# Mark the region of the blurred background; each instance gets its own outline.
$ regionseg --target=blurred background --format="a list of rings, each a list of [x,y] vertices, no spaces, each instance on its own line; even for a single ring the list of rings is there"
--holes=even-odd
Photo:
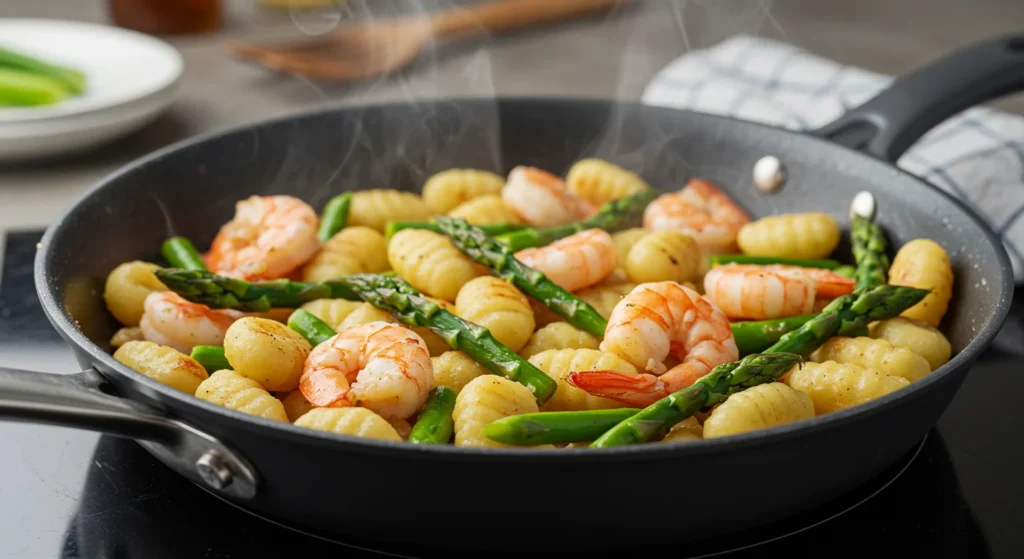
[[[0,222],[9,227],[44,226],[82,190],[123,164],[160,147],[194,135],[238,124],[331,104],[354,104],[436,96],[523,95],[560,95],[638,99],[654,76],[677,57],[696,49],[707,48],[735,35],[752,35],[782,40],[822,57],[883,74],[898,75],[968,42],[1012,30],[1024,20],[1024,2],[1013,0],[864,0],[856,2],[808,0],[634,0],[597,13],[579,15],[550,25],[519,30],[502,35],[480,35],[463,41],[430,43],[413,63],[395,72],[354,83],[335,83],[281,73],[231,55],[224,42],[231,39],[263,43],[322,37],[338,27],[385,16],[414,15],[448,8],[486,3],[475,0],[179,0],[4,0],[0,6],[0,18],[49,18],[121,25],[157,36],[180,52],[184,65],[174,96],[152,121],[134,132],[78,153],[32,161],[0,162],[0,209]],[[1024,113],[1024,99],[1018,96],[993,105],[1017,113]]]

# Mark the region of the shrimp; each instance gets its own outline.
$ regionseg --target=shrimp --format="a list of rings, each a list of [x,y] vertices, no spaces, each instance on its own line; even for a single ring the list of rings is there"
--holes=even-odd
[[[609,276],[617,267],[617,253],[611,235],[602,229],[589,229],[558,240],[546,246],[524,249],[515,253],[515,257],[527,266],[543,273],[553,282],[570,292],[579,290],[599,283]]]
[[[834,297],[852,292],[855,282],[826,269],[812,269],[781,265],[753,265],[727,264],[714,267],[704,276],[705,295],[730,318],[759,320],[794,316],[813,312],[816,299]]]
[[[750,216],[726,194],[707,181],[692,178],[679,192],[663,194],[648,205],[644,212],[643,223],[645,228],[656,231],[663,230],[679,230],[691,236],[706,254],[712,254],[736,252],[738,232],[742,226],[751,221]]]
[[[631,406],[644,407],[674,392],[691,385],[714,367],[738,359],[738,350],[726,315],[709,300],[692,289],[671,281],[640,284],[622,299],[612,311],[600,350],[617,354],[636,367],[650,373],[632,374],[609,371],[571,372],[566,382],[593,395],[605,397]],[[665,360],[671,355],[678,359],[679,364],[666,371]]]
[[[553,226],[562,225],[585,218],[594,212],[594,208],[567,190],[564,181],[557,176],[541,169],[525,166],[517,166],[510,172],[501,193],[503,201],[524,221],[531,225],[540,226]]]
[[[433,386],[432,364],[427,346],[421,337],[413,331],[398,324],[381,321],[376,321],[347,328],[314,348],[307,358],[299,383],[299,390],[309,403],[318,407],[346,407],[359,405],[375,412],[386,420],[406,419],[416,413],[424,404]]]
[[[252,196],[237,203],[235,217],[223,226],[213,241],[206,259],[209,268],[216,273],[245,280],[266,280],[283,278],[311,258],[320,248],[317,232],[319,219],[315,210],[303,201],[290,196]]]
[[[228,309],[212,309],[206,306],[188,301],[173,291],[158,291],[149,294],[144,301],[144,312],[139,325],[145,340],[176,349],[186,354],[190,354],[194,346],[201,345],[222,346],[228,327],[246,314],[239,311]]]

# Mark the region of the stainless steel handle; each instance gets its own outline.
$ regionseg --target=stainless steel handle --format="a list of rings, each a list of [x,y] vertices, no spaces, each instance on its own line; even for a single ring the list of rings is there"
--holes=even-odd
[[[88,430],[148,442],[147,447],[166,463],[183,475],[228,497],[248,499],[256,495],[257,477],[251,465],[235,451],[217,439],[178,420],[164,416],[143,405],[108,393],[109,385],[98,371],[91,369],[78,374],[62,375],[41,373],[0,367],[0,420],[45,424]]]

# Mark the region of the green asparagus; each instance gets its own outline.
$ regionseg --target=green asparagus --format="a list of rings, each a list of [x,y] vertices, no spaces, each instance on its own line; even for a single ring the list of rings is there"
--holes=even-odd
[[[161,247],[161,253],[167,261],[172,267],[181,268],[189,270],[206,270],[208,269],[199,253],[189,239],[180,236],[177,236],[166,239]]]
[[[33,75],[45,77],[56,82],[69,93],[79,94],[84,91],[86,83],[86,76],[78,70],[50,63],[25,54],[12,51],[8,49],[0,48],[0,68],[16,69]]]
[[[611,233],[634,227],[640,226],[645,208],[659,194],[652,190],[644,190],[604,204],[595,214],[582,220],[562,226],[542,228],[528,228],[495,236],[495,240],[503,244],[513,253],[526,248],[544,246],[557,240],[585,230],[597,228]]]
[[[836,298],[818,314],[803,324],[797,329],[782,336],[778,341],[768,348],[762,353],[793,353],[806,356],[815,350],[829,338],[836,335],[847,335],[851,332],[859,332],[873,321],[893,318],[922,300],[931,290],[891,285],[880,285]]]
[[[544,412],[523,414],[506,417],[492,422],[485,426],[483,430],[484,435],[497,442],[515,445],[531,445],[593,441],[616,425],[641,411],[636,408],[616,408],[584,411]]]
[[[854,277],[857,289],[886,284],[890,261],[886,253],[887,245],[884,233],[876,223],[862,216],[854,215],[852,219],[851,233],[852,251],[857,265]]]
[[[21,107],[38,106],[54,104],[65,100],[68,96],[67,90],[57,81],[47,76],[34,74],[22,70],[6,68],[0,68],[0,107],[8,106]]]
[[[288,327],[302,335],[314,348],[337,334],[333,328],[311,313],[303,309],[296,309],[289,317],[287,321]]]
[[[837,274],[850,279],[855,279],[856,267],[849,265],[841,265],[832,270]]]
[[[808,314],[777,319],[757,321],[734,322],[730,326],[741,357],[761,352],[776,342],[784,335],[797,329],[805,323],[815,317],[817,313]]]
[[[190,356],[205,368],[209,375],[219,370],[229,370],[233,369],[226,357],[223,346],[201,346],[194,346]]]
[[[820,268],[833,270],[841,266],[840,262],[830,259],[801,259],[765,256],[758,256],[742,254],[722,254],[709,256],[709,267],[732,263],[739,264],[762,265],[782,265],[795,266],[809,268]]]
[[[425,298],[414,288],[403,280],[376,274],[357,274],[344,277],[339,280],[366,302],[390,313],[406,325],[427,327],[456,350],[460,350],[476,361],[495,373],[522,384],[531,390],[541,406],[553,395],[557,387],[557,382],[535,366],[495,339],[489,330],[477,324],[466,321]]]
[[[449,442],[454,431],[453,414],[457,393],[448,386],[438,386],[432,392],[419,415],[415,424],[409,433],[408,442],[416,444],[445,444]]]
[[[443,216],[439,216],[437,220],[442,230],[451,240],[456,247],[475,261],[487,267],[493,273],[511,283],[521,291],[539,301],[571,324],[599,338],[603,338],[607,323],[605,319],[590,305],[559,286],[550,280],[542,273],[527,266],[515,258],[509,249],[496,241],[481,230],[462,219]]]
[[[385,227],[385,235],[388,240],[397,232],[404,229],[425,229],[436,233],[443,234],[441,228],[434,222],[398,221],[388,221]],[[480,225],[479,227],[489,235],[498,235],[527,228],[530,226],[510,223],[502,223],[498,224]]]
[[[798,354],[776,352],[778,353],[750,355],[738,361],[717,366],[690,386],[667,396],[617,424],[606,431],[589,446],[593,448],[604,448],[650,441],[663,438],[673,426],[701,410],[725,400],[729,395],[755,385],[773,382],[801,363],[804,359]]]
[[[347,222],[352,196],[352,192],[345,192],[329,200],[322,213],[320,225],[318,231],[318,238],[321,243],[324,243],[345,227]]]
[[[227,308],[250,312],[266,312],[274,308],[296,308],[309,301],[327,298],[338,298],[356,301],[362,300],[346,283],[338,281],[308,282],[296,282],[284,279],[258,282],[253,282],[217,275],[207,271],[175,268],[162,268],[154,272],[158,279],[168,288],[189,301],[215,308]]]

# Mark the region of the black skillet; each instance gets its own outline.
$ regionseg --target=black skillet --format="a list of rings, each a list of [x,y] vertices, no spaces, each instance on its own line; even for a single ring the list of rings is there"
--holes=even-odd
[[[808,510],[856,488],[918,444],[950,402],[979,354],[988,346],[1006,317],[1013,286],[1009,259],[994,233],[964,204],[890,164],[927,130],[960,110],[1024,87],[1024,34],[980,42],[898,80],[891,88],[822,129],[807,135],[693,112],[595,100],[543,99],[453,100],[325,110],[277,119],[189,140],[152,154],[104,179],[49,228],[38,251],[35,270],[38,293],[50,321],[72,346],[85,372],[66,376],[0,369],[0,417],[88,429],[136,439],[168,466],[218,496],[268,520],[323,537],[343,540],[348,537],[424,546],[526,551],[635,549],[646,544],[682,543],[751,528]],[[956,270],[955,294],[943,325],[956,357],[922,381],[865,405],[779,428],[682,445],[649,444],[606,450],[486,450],[419,446],[346,438],[250,417],[177,392],[124,367],[111,357],[108,340],[117,327],[100,296],[105,275],[120,262],[152,256],[168,234],[183,234],[204,247],[232,213],[235,201],[253,194],[290,193],[319,206],[340,190],[375,187],[417,189],[429,174],[453,167],[489,168],[502,173],[521,163],[564,173],[576,159],[593,155],[630,167],[661,190],[676,190],[692,175],[717,182],[755,217],[781,212],[826,211],[845,224],[851,197],[864,189],[876,194],[879,220],[895,247],[919,236],[934,239],[946,248]],[[780,158],[788,176],[783,188],[767,195],[751,186],[751,168],[765,154]]]

